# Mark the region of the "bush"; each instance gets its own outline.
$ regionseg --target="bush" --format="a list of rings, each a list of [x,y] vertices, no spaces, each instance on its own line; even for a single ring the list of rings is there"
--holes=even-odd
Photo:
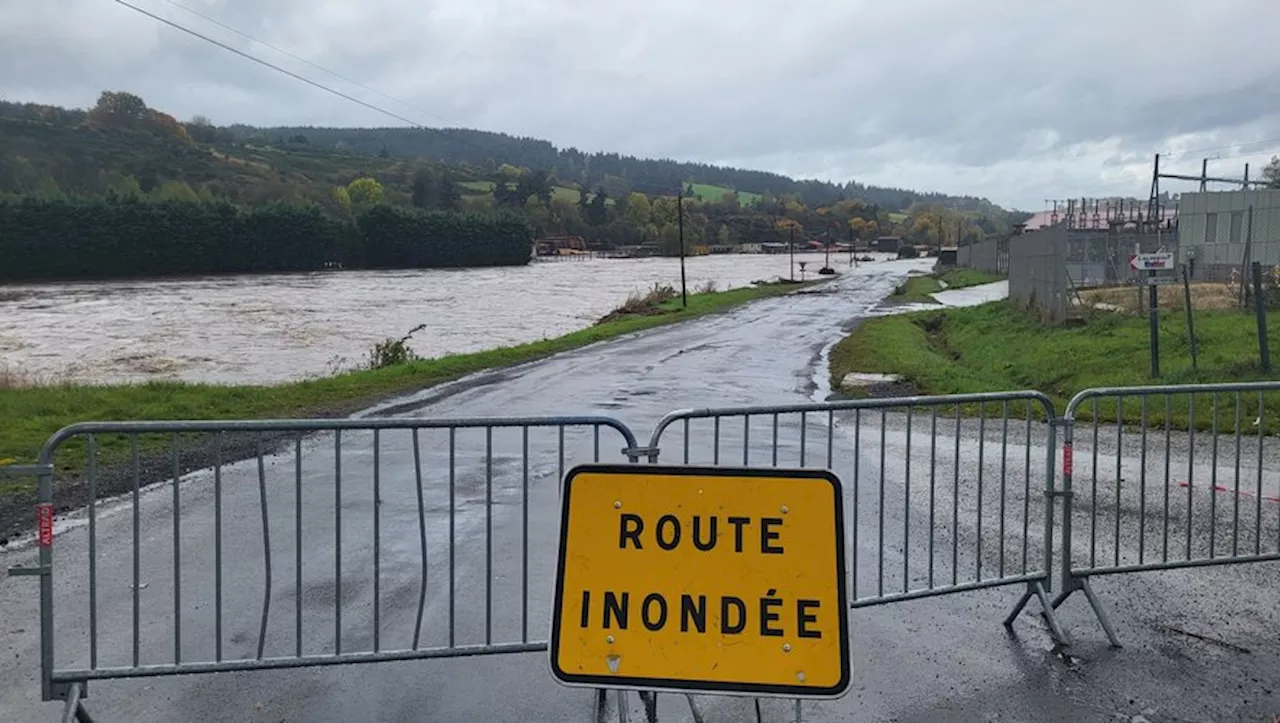
[[[416,327],[403,337],[399,339],[393,339],[389,338],[375,344],[369,354],[366,365],[368,369],[374,370],[411,363],[419,359],[416,353],[409,347],[408,342],[414,334],[426,327],[425,323]]]
[[[528,263],[531,253],[532,234],[528,225],[520,216],[509,213],[485,214],[468,212],[424,211],[381,204],[361,214],[358,219],[358,225],[364,240],[365,262],[371,268],[452,267],[473,266],[520,265]]]

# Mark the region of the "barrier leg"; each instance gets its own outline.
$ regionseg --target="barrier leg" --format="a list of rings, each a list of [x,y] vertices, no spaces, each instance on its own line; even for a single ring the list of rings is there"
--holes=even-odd
[[[1118,648],[1123,647],[1119,642],[1113,627],[1093,590],[1088,576],[1081,578],[1072,578],[1069,585],[1052,601],[1051,608],[1058,609],[1076,590],[1081,590],[1085,593],[1086,597],[1111,645]]]
[[[72,723],[76,720],[80,723],[93,723],[93,719],[84,705],[82,698],[82,686],[78,682],[70,686],[67,692],[62,719],[63,723]]]
[[[1030,584],[1026,589],[1013,609],[1003,622],[1003,625],[1007,628],[1011,628],[1014,622],[1024,609],[1035,593]]]
[[[619,723],[629,723],[629,704],[627,698],[627,693],[624,689],[616,691],[618,715]]]
[[[701,710],[696,701],[694,695],[690,694],[686,694],[686,699],[690,708],[691,715],[694,723],[705,723],[705,719]]]
[[[1087,598],[1112,646],[1118,648],[1122,647],[1117,638],[1109,619],[1092,589],[1089,579],[1086,576],[1081,582],[1081,586]]]
[[[1013,624],[1033,597],[1038,599],[1042,607],[1042,615],[1049,628],[1051,637],[1057,646],[1064,647],[1068,644],[1065,634],[1057,619],[1054,609],[1056,606],[1051,602],[1042,582],[1036,581],[1029,584],[1012,611],[1003,622],[1005,627],[1011,629]]]
[[[1053,607],[1046,591],[1041,583],[1037,581],[1033,585],[1035,595],[1037,596],[1042,606],[1042,614],[1051,631],[1051,636],[1056,644],[1060,647],[1065,647],[1068,643],[1065,634],[1058,621]]]
[[[658,723],[657,704],[657,693],[648,691],[640,691],[639,696],[644,705],[647,723]]]
[[[1065,589],[1052,601],[1051,606],[1055,610],[1063,604],[1077,588],[1073,586]]]
[[[609,717],[608,708],[608,697],[607,690],[603,689],[595,689],[595,694],[592,701],[592,711],[590,719],[594,723],[605,723]]]

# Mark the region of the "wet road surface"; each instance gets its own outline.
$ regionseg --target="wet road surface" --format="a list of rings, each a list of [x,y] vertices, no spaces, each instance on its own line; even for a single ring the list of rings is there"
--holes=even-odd
[[[423,431],[416,445],[424,482],[417,484],[413,439],[405,430],[342,435],[342,487],[335,484],[334,436],[323,433],[264,461],[225,466],[218,477],[197,472],[180,485],[180,601],[174,601],[173,488],[162,484],[144,494],[139,515],[140,585],[133,587],[131,507],[100,510],[97,521],[97,665],[129,665],[134,651],[134,595],[138,602],[138,656],[141,663],[246,658],[332,652],[339,637],[344,651],[545,640],[550,612],[561,444],[554,429],[457,431],[451,458],[447,432]],[[857,609],[849,613],[855,684],[841,701],[804,703],[805,721],[1021,720],[1268,720],[1280,711],[1280,575],[1275,562],[1255,565],[1101,578],[1094,584],[1127,647],[1110,649],[1082,597],[1068,601],[1060,614],[1073,643],[1069,660],[1056,655],[1041,619],[1025,613],[1009,636],[999,624],[1022,590],[1011,587]],[[615,341],[398,400],[371,414],[437,418],[603,413],[630,425],[643,444],[658,418],[674,408],[799,403],[826,396],[824,349],[922,262],[867,264],[837,281],[837,292],[765,300],[729,313]],[[860,506],[855,598],[954,569],[958,578],[1043,569],[1042,497],[1045,451],[1043,424],[1016,422],[1006,445],[988,425],[981,446],[975,421],[938,429],[937,448],[961,451],[930,466],[926,416],[914,418],[910,444],[903,414],[780,419],[779,464],[831,465],[846,481],[846,510]],[[544,652],[512,655],[93,683],[89,704],[101,721],[472,721],[591,720],[593,695],[552,682]],[[0,721],[54,720],[57,704],[39,704],[36,584],[33,577],[0,583]],[[87,529],[71,521],[56,543],[59,668],[91,665]],[[566,462],[622,461],[623,440],[611,430],[571,427],[563,435]],[[753,720],[751,699],[697,698],[707,722]],[[746,462],[772,464],[768,418],[751,427]],[[690,461],[709,462],[717,452],[704,421],[690,428]],[[659,696],[661,721],[693,720],[683,696]],[[742,429],[723,428],[723,462],[742,462]],[[663,462],[682,461],[685,431],[674,427],[663,439]],[[943,519],[955,508],[957,524],[937,524],[936,551],[921,546],[934,511]],[[765,720],[791,720],[791,701],[763,701]],[[33,551],[0,554],[0,565],[33,564]],[[1103,534],[1091,550],[1107,555],[1115,544]],[[225,587],[219,602],[213,580],[219,558]],[[1078,536],[1075,556],[1091,553],[1089,536]],[[631,720],[644,720],[641,702],[631,694]],[[930,507],[931,490],[955,500]],[[885,530],[885,563],[879,562],[879,529]],[[181,611],[181,635],[175,646],[175,606]],[[1088,470],[1089,455],[1078,451],[1077,469]],[[1268,451],[1262,467],[1279,470]],[[1122,463],[1139,452],[1126,446]]]

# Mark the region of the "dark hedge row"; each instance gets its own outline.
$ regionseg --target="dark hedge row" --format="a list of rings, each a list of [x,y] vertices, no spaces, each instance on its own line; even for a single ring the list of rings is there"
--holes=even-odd
[[[484,215],[417,211],[381,206],[361,214],[355,223],[331,217],[318,205],[280,203],[245,209],[227,203],[153,202],[136,200],[52,201],[27,199],[0,202],[0,281],[318,270],[335,264],[348,268],[408,268],[513,265],[529,262],[531,232],[522,218],[509,214]]]

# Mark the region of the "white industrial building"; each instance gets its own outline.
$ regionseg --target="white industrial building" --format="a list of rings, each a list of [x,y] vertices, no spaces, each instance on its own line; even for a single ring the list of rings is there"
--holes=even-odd
[[[1192,263],[1194,267],[1208,272],[1230,266],[1239,270],[1243,263],[1261,262],[1265,268],[1280,265],[1280,189],[1183,193],[1180,198],[1178,228],[1179,261]]]

